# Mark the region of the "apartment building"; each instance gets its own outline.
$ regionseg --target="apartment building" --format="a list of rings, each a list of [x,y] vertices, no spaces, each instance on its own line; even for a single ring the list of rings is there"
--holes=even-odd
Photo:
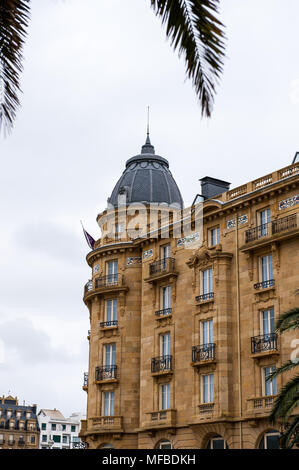
[[[40,436],[39,449],[71,449],[80,447],[81,441],[78,436],[81,425],[81,420],[85,418],[85,415],[81,413],[73,413],[69,418],[65,418],[63,414],[58,410],[54,408],[53,410],[49,409],[41,409],[38,414],[38,419],[40,430]]]

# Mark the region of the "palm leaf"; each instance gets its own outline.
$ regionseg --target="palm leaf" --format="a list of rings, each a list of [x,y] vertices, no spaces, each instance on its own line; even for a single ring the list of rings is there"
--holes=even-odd
[[[211,116],[216,90],[216,86],[223,69],[224,47],[224,34],[222,28],[223,26],[215,16],[218,12],[218,0],[151,0],[151,5],[157,16],[161,17],[162,23],[166,25],[166,35],[170,39],[174,50],[178,49],[179,54],[184,56],[186,63],[186,71],[188,78],[191,78],[201,106],[202,115],[209,117]]]
[[[289,428],[284,432],[282,436],[280,441],[283,448],[292,448],[294,445],[299,443],[299,415],[292,420],[292,421]]]
[[[12,127],[16,115],[16,111],[20,104],[18,94],[20,92],[19,75],[23,69],[22,62],[22,51],[24,39],[26,35],[26,29],[28,25],[29,11],[29,0],[1,0],[0,5],[0,132],[3,127],[5,131],[10,131]]]
[[[279,316],[278,320],[277,321],[276,328],[281,334],[285,331],[291,330],[299,328],[299,308],[295,308],[290,310]]]
[[[294,409],[298,406],[299,402],[299,374],[292,379],[281,389],[279,394],[275,401],[269,418],[271,422],[275,423],[278,418],[282,418],[286,422]]]
[[[283,373],[289,371],[298,366],[298,362],[296,362],[291,360],[287,361],[287,362],[267,376],[266,380],[268,381],[272,381],[274,377],[278,376],[278,375]]]

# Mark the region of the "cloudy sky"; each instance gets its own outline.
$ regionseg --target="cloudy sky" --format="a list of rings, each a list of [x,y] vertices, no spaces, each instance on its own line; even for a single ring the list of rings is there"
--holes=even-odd
[[[190,82],[186,81],[184,64],[171,49],[159,21],[150,9],[148,0],[32,0],[32,16],[25,49],[25,69],[22,78],[22,105],[12,135],[7,138],[0,137],[1,278],[0,291],[0,394],[11,394],[39,407],[58,408],[66,415],[86,409],[86,394],[82,390],[83,372],[87,370],[88,356],[87,331],[89,327],[88,311],[82,301],[83,286],[91,274],[84,258],[89,249],[81,233],[80,218],[95,239],[100,235],[95,216],[105,208],[107,198],[124,168],[125,161],[138,152],[145,139],[147,105],[151,106],[151,138],[158,154],[167,158],[187,206],[200,190],[198,179],[207,175],[230,181],[234,187],[288,165],[299,148],[298,133],[299,91],[298,30],[299,0],[221,0],[221,19],[225,23],[228,40],[225,71],[219,88],[212,120],[203,120]]]

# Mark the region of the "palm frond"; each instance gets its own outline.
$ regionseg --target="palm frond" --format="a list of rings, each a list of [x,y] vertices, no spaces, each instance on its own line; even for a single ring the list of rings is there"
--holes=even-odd
[[[299,374],[292,379],[281,389],[279,394],[275,401],[269,418],[271,422],[276,423],[277,419],[282,418],[286,422],[294,409],[298,406],[299,402]]]
[[[266,381],[271,381],[277,376],[283,373],[291,370],[296,367],[298,367],[298,362],[297,362],[290,360],[289,360],[280,367],[273,371],[272,373],[267,376]]]
[[[170,40],[174,50],[178,49],[179,56],[183,54],[186,64],[186,70],[187,76],[191,79],[200,103],[203,116],[210,117],[212,112],[217,83],[223,70],[224,48],[224,35],[222,23],[217,18],[219,0],[151,0],[151,5],[157,16],[161,17],[162,23],[166,25],[166,35]]]
[[[292,420],[292,421],[289,428],[284,432],[281,438],[281,446],[284,448],[292,448],[294,445],[299,443],[299,415]]]
[[[20,91],[19,76],[23,68],[22,63],[22,50],[28,24],[29,14],[29,0],[1,0],[0,5],[0,129],[10,132],[16,115],[16,111],[20,104],[18,96]]]
[[[281,334],[285,331],[291,330],[299,328],[299,308],[295,308],[290,310],[279,316],[278,320],[277,321],[276,328]]]

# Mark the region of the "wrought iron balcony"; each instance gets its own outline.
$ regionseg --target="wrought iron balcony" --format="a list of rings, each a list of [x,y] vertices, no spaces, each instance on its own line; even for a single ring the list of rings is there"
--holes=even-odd
[[[248,230],[245,233],[245,242],[247,243],[258,240],[258,239],[263,237],[268,236],[274,235],[281,232],[292,229],[297,228],[297,214],[293,214],[279,219],[277,219]]]
[[[118,321],[116,320],[110,320],[112,321],[101,322],[100,325],[101,328],[116,327],[118,326]]]
[[[277,335],[274,333],[269,333],[271,334],[267,334],[256,336],[251,338],[251,352],[252,354],[264,352],[269,351],[277,350]]]
[[[258,289],[263,288],[263,289],[267,288],[272,287],[275,285],[275,280],[273,279],[268,280],[264,281],[254,284],[254,289]]]
[[[172,369],[172,356],[170,355],[166,355],[164,356],[156,357],[151,359],[151,372],[154,373],[167,371],[171,371]]]
[[[210,293],[206,293],[195,297],[196,302],[202,302],[208,300],[213,300],[214,298],[214,292],[208,292]]]
[[[119,283],[119,278],[118,274],[108,274],[110,275],[103,276],[95,279],[95,288],[98,288],[111,286],[116,285],[116,287]]]
[[[88,292],[92,291],[93,287],[92,282],[92,280],[90,280],[85,284],[84,289],[84,294],[88,293]]]
[[[208,360],[214,360],[215,358],[215,344],[213,343],[208,343],[206,344],[192,347],[192,363],[196,363]]]
[[[168,257],[169,258],[164,258],[150,264],[149,267],[149,275],[152,276],[168,272],[173,272],[175,269],[175,260],[174,258]]]
[[[25,441],[23,439],[19,439],[18,441],[18,445],[25,445]]]
[[[113,380],[117,379],[117,367],[116,365],[113,365],[109,366],[104,366],[96,367],[95,372],[95,380],[98,381]]]
[[[170,308],[165,308],[160,310],[159,310],[155,312],[155,315],[158,317],[162,317],[167,315],[171,315],[172,311],[172,309]]]

